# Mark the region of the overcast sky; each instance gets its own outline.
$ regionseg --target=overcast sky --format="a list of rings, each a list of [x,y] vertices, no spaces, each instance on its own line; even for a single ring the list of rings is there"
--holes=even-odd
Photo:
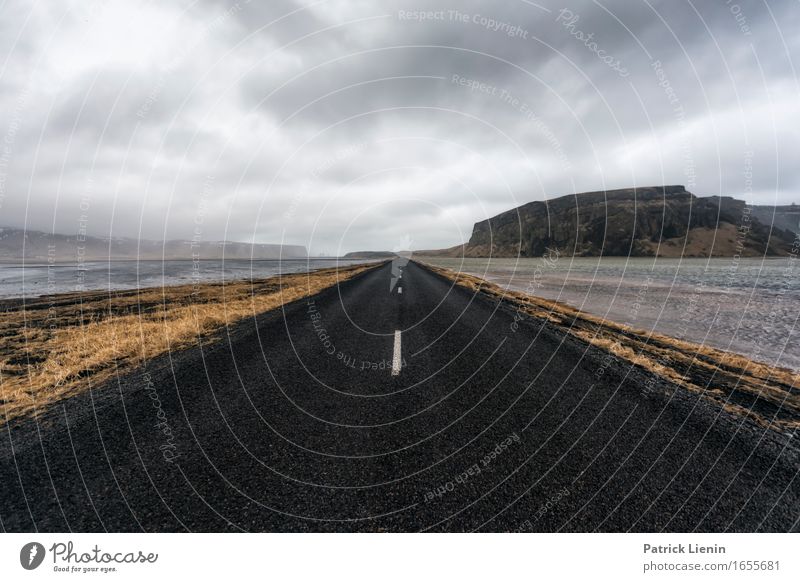
[[[684,184],[697,195],[730,195],[760,204],[800,202],[800,92],[795,68],[800,66],[800,6],[797,1],[620,1],[597,2],[324,0],[103,2],[7,0],[0,11],[0,224],[73,234],[84,225],[96,236],[221,239],[304,244],[314,253],[336,253],[362,249],[443,248],[467,240],[474,222],[526,202],[575,192],[661,184]]]

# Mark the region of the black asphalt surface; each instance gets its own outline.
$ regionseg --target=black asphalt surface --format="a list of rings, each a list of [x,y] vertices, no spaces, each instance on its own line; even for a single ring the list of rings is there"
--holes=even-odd
[[[645,391],[646,373],[607,359],[605,354],[548,325],[526,319],[514,329],[514,307],[475,296],[412,261],[391,291],[393,264],[387,264],[332,289],[226,330],[215,344],[162,357],[141,370],[53,407],[42,419],[3,428],[0,443],[0,526],[6,531],[731,531],[797,531],[800,514],[800,458],[794,439],[759,427],[665,382]],[[396,377],[391,372],[396,329],[400,331],[403,367]]]

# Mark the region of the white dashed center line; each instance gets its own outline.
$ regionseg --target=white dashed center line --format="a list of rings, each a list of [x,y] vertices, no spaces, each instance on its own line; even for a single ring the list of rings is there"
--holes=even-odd
[[[397,376],[400,374],[402,362],[401,337],[401,331],[396,329],[394,339],[394,349],[393,358],[392,369],[391,376]]]
[[[402,287],[398,287],[398,294],[402,294]]]

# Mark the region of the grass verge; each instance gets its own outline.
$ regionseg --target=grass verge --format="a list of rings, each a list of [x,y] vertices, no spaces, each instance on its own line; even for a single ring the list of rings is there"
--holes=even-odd
[[[101,383],[117,373],[124,373],[166,352],[198,346],[224,327],[299,299],[311,296],[379,265],[369,264],[279,276],[260,280],[174,286],[115,292],[92,292],[57,295],[29,300],[9,300],[0,302],[0,307],[4,312],[0,320],[0,425],[18,418],[35,415],[51,404]]]

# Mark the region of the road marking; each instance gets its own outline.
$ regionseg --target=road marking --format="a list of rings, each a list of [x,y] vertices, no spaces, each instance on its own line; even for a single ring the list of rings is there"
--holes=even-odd
[[[401,368],[402,357],[401,344],[401,331],[396,329],[394,339],[394,351],[393,356],[392,371],[391,375],[396,376],[400,374]]]
[[[399,287],[398,290],[398,294],[402,294],[402,287]]]

